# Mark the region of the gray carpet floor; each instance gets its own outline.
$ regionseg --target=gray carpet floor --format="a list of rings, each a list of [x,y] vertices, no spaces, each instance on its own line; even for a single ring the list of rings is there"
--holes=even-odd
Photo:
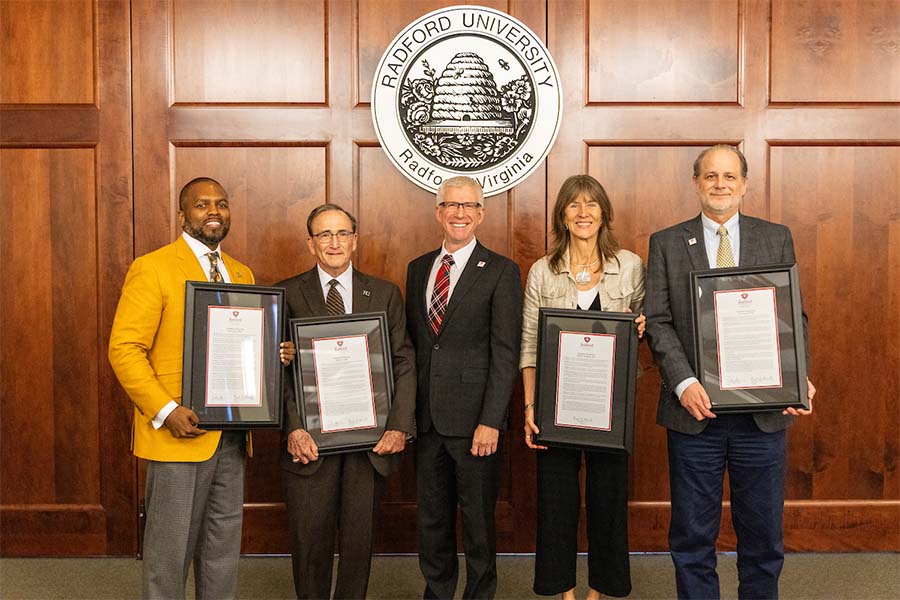
[[[0,559],[0,598],[11,600],[115,599],[138,598],[140,587],[141,562],[125,558],[68,559]],[[900,554],[788,554],[780,584],[781,598],[785,600],[802,599],[900,600]],[[288,557],[246,557],[241,560],[238,597],[242,599],[285,599],[293,597],[290,562]],[[415,556],[379,556],[374,558],[368,596],[370,600],[405,599],[421,598],[423,584]],[[668,554],[636,554],[631,557],[633,589],[630,599],[670,598],[674,596],[674,574]],[[532,593],[533,555],[503,555],[498,558],[498,599],[514,599],[539,598]],[[737,579],[735,555],[719,554],[719,571],[723,598],[737,598]],[[580,556],[578,566],[578,598],[586,596],[586,557]],[[464,563],[460,560],[461,579],[457,598],[463,587]],[[189,580],[188,597],[193,598],[193,583]]]

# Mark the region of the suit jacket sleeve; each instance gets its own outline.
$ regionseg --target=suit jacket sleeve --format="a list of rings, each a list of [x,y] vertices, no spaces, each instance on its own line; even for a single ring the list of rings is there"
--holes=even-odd
[[[498,429],[505,429],[508,405],[512,394],[515,379],[518,374],[518,364],[521,339],[522,313],[522,294],[521,277],[517,264],[505,259],[503,268],[493,293],[491,304],[491,324],[490,341],[491,355],[487,387],[486,388],[479,423]]]
[[[164,300],[158,274],[144,259],[139,258],[134,261],[127,274],[111,331],[108,353],[110,363],[121,385],[138,409],[142,417],[149,421],[169,402],[174,399],[166,390],[158,378],[149,360],[149,353],[160,325],[164,308]]]
[[[782,251],[784,263],[795,263],[797,262],[791,233],[789,229],[785,227],[786,231],[784,245]],[[804,350],[806,358],[807,372],[809,369],[810,362],[809,349],[808,322],[808,316],[803,303],[801,293],[801,302],[802,322],[804,341]]]
[[[390,331],[390,337],[394,383],[394,395],[386,429],[400,431],[415,436],[415,399],[416,393],[415,352],[407,331],[403,300],[397,287],[391,284],[387,310],[387,318]]]
[[[284,367],[282,397],[283,395],[284,422],[282,428],[284,435],[288,435],[295,430],[302,429],[302,423],[297,408],[295,377],[296,377],[295,364],[299,359],[299,349],[297,349],[298,354],[290,365]],[[289,293],[286,289],[285,298],[285,313],[284,318],[285,328],[283,339],[287,341],[292,339],[292,333],[289,320],[294,317],[288,297]],[[278,287],[287,287],[287,281],[274,284]]]
[[[674,326],[669,281],[669,271],[666,253],[663,247],[664,241],[655,233],[650,239],[648,264],[647,289],[644,308],[647,319],[646,331],[651,349],[666,388],[672,391],[681,382],[695,374],[681,341],[677,334]]]

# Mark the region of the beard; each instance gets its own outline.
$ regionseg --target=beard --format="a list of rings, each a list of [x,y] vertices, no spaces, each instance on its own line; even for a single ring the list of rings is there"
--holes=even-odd
[[[183,226],[183,231],[192,237],[207,245],[218,245],[226,236],[230,228],[230,221],[223,221],[222,226],[208,234],[204,231],[203,226],[195,227],[186,221]]]

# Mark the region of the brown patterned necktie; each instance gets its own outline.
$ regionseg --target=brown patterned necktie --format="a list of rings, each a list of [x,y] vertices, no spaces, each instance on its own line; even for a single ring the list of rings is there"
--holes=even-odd
[[[329,288],[326,299],[326,307],[329,315],[341,315],[345,314],[345,308],[343,298],[337,288],[338,283],[339,283],[337,279],[332,279],[329,283],[330,288]]]
[[[210,264],[210,269],[208,277],[210,282],[219,283],[223,283],[224,279],[218,268],[218,261],[219,257],[218,252],[211,252],[206,255],[208,257]]]
[[[716,259],[716,268],[731,267],[735,267],[736,266],[729,236],[727,229],[724,225],[720,225],[717,232],[719,236],[719,242]]]

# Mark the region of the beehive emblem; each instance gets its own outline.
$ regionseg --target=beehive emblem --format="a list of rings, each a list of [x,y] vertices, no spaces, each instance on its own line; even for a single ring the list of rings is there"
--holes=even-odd
[[[499,88],[487,61],[476,52],[457,52],[438,75],[426,59],[421,61],[423,77],[409,78],[404,82],[400,97],[400,119],[407,138],[419,151],[441,166],[464,171],[480,170],[500,163],[516,150],[527,135],[533,113],[534,87],[527,73],[509,81]],[[498,68],[507,70],[510,65],[503,66],[498,60]]]

